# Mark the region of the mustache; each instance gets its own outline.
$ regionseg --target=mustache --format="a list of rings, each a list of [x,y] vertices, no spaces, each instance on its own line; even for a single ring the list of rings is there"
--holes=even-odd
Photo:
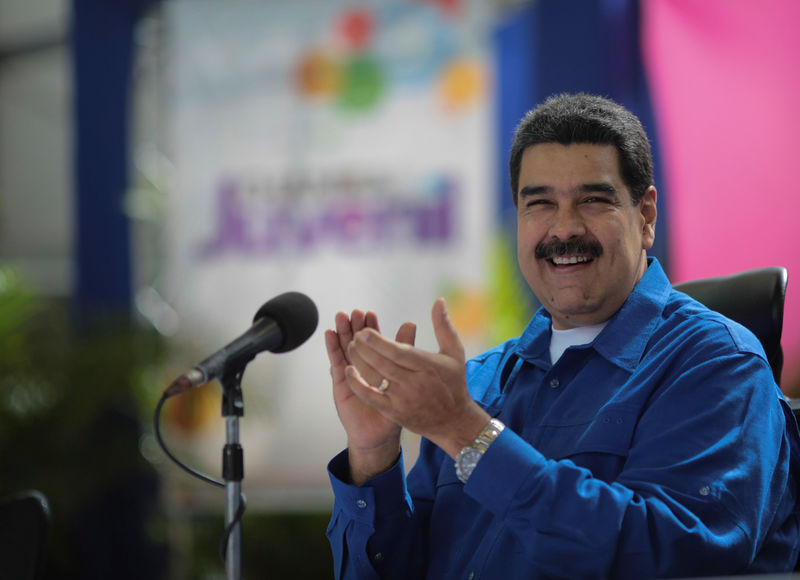
[[[535,249],[535,257],[538,259],[548,259],[554,256],[561,256],[569,254],[576,254],[589,255],[593,258],[599,257],[603,252],[602,246],[596,240],[583,238],[577,238],[564,241],[539,242]]]

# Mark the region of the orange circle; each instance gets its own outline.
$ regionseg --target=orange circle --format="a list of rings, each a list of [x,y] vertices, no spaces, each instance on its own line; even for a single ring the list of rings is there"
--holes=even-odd
[[[483,95],[486,83],[484,69],[478,62],[470,59],[459,59],[451,62],[446,66],[440,78],[439,85],[439,92],[445,107],[452,110],[461,109],[478,102]]]
[[[299,61],[295,71],[295,81],[300,93],[309,97],[329,96],[338,92],[342,83],[342,75],[341,68],[335,59],[322,50],[314,50],[304,55]]]

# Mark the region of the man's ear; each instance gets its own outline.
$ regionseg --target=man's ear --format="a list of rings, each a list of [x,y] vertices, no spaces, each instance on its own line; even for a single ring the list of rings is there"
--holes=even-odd
[[[650,186],[645,192],[640,201],[640,211],[643,219],[642,230],[642,246],[645,250],[649,249],[653,246],[655,238],[655,230],[657,218],[657,192],[655,186]]]

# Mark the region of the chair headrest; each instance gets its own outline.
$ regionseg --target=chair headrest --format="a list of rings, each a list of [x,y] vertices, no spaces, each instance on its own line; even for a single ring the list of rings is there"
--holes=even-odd
[[[706,306],[743,325],[753,332],[762,344],[773,370],[778,383],[783,359],[781,344],[785,296],[788,279],[787,269],[783,267],[766,267],[728,275],[689,281],[674,285],[675,289],[684,292]]]

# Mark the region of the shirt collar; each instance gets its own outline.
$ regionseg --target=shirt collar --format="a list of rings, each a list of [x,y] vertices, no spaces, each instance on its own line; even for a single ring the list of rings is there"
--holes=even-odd
[[[614,364],[632,371],[638,365],[644,350],[654,331],[672,288],[657,258],[649,257],[648,267],[643,276],[618,312],[611,318],[606,326],[591,345],[599,354]],[[543,363],[549,366],[549,348],[551,317],[544,308],[540,308],[521,336],[515,349],[520,357],[532,363]]]

